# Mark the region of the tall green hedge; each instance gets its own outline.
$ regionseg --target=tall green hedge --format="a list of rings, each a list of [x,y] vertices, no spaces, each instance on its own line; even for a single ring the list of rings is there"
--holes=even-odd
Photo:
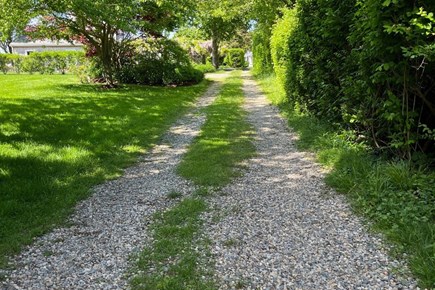
[[[244,49],[238,48],[231,48],[226,51],[225,59],[224,60],[224,64],[230,67],[235,68],[242,68],[246,66],[244,57],[245,53]]]
[[[270,29],[271,28],[259,25],[253,35],[253,70],[254,74],[258,75],[265,74],[269,73],[273,71],[273,67],[270,50]]]
[[[280,80],[284,82],[290,104],[298,104],[298,108],[338,126],[354,130],[362,138],[369,141],[373,146],[404,158],[411,158],[416,151],[435,152],[435,17],[435,1],[423,0],[410,1],[402,0],[344,0],[340,1],[318,0],[299,0],[295,9],[285,12],[283,17],[274,26],[269,44],[276,74]],[[263,42],[261,32],[253,49],[260,57],[254,61],[260,68],[267,63],[267,46]]]
[[[292,65],[289,58],[290,50],[289,52],[291,39],[290,37],[294,32],[297,27],[297,13],[296,9],[283,9],[283,17],[277,21],[273,28],[272,33],[270,40],[270,48],[274,71],[278,80],[280,84],[284,86],[287,82],[287,71]]]
[[[373,132],[372,139],[379,146],[389,146],[402,156],[410,157],[413,151],[435,151],[435,53],[435,1],[427,0],[408,1],[404,0],[389,0],[383,1],[365,0],[360,6],[354,17],[351,32],[349,36],[353,50],[351,56],[352,64],[356,71],[347,82],[343,84],[344,91],[349,95],[354,95],[361,99],[366,98],[369,110],[360,107],[359,111],[363,111],[369,118],[358,115],[357,120],[365,125],[366,129]]]
[[[0,71],[6,74],[11,71],[16,73],[20,73],[22,69],[21,66],[24,56],[19,55],[15,54],[0,54]]]

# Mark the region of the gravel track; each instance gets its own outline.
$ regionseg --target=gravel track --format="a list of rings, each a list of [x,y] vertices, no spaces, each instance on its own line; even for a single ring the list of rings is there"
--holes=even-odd
[[[214,210],[205,215],[205,233],[210,239],[219,289],[417,289],[415,280],[395,273],[395,268],[408,272],[402,263],[389,258],[381,240],[378,236],[368,233],[361,220],[352,213],[345,198],[326,187],[323,180],[324,174],[308,153],[297,151],[294,144],[297,137],[290,131],[276,108],[270,106],[253,81],[245,74],[244,91],[247,96],[245,108],[249,113],[248,120],[257,131],[255,143],[258,155],[249,161],[246,173],[209,200]],[[174,124],[159,144],[143,157],[137,165],[126,170],[121,178],[107,182],[95,188],[92,197],[79,203],[74,214],[68,221],[71,226],[58,228],[50,233],[39,238],[14,259],[17,268],[6,273],[8,278],[0,285],[2,289],[128,289],[128,270],[132,265],[129,257],[140,251],[151,240],[146,231],[152,214],[170,207],[174,202],[165,196],[173,190],[188,195],[196,189],[192,184],[177,176],[174,171],[187,147],[198,133],[205,119],[200,110],[212,103],[221,85],[215,82],[198,102],[196,108]],[[213,79],[227,77],[218,73]]]
[[[123,289],[128,287],[126,271],[132,266],[130,257],[141,250],[150,238],[147,234],[147,227],[153,213],[169,207],[173,202],[165,196],[173,190],[187,195],[195,189],[190,183],[176,175],[174,170],[186,148],[199,131],[206,118],[200,110],[213,102],[221,86],[219,83],[214,83],[198,101],[194,109],[175,123],[159,144],[143,157],[137,165],[126,170],[121,178],[107,182],[94,188],[92,196],[78,204],[74,214],[70,217],[68,222],[71,226],[60,227],[37,239],[34,243],[13,259],[16,269],[5,273],[7,277],[0,285],[3,289]],[[215,75],[214,79],[225,77],[227,75]]]
[[[244,175],[222,190],[222,195],[214,197],[211,201],[212,207],[217,210],[205,216],[206,224],[206,233],[212,241],[212,252],[215,260],[216,279],[222,289],[417,289],[415,280],[395,274],[397,269],[407,272],[406,267],[401,263],[390,258],[380,238],[368,233],[361,220],[353,214],[345,198],[328,188],[323,182],[324,174],[309,154],[296,150],[294,143],[297,137],[288,128],[285,121],[280,117],[277,109],[269,105],[263,94],[259,93],[254,81],[244,74],[244,91],[247,97],[245,108],[249,114],[248,120],[258,132],[255,143],[259,155],[248,162],[248,168]],[[219,221],[215,221],[216,215],[221,215]]]

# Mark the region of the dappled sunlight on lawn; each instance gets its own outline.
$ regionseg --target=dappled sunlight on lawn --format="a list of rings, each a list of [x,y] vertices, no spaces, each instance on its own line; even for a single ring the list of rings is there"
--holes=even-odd
[[[0,253],[2,257],[18,250],[22,243],[29,243],[32,237],[45,231],[64,218],[70,211],[75,202],[87,196],[92,185],[120,174],[122,169],[136,159],[137,155],[144,152],[157,142],[161,135],[207,87],[208,81],[192,87],[169,88],[134,86],[122,86],[117,89],[103,89],[100,85],[80,84],[73,75],[7,75],[0,78]],[[2,258],[0,265],[6,261]]]
[[[205,111],[207,115],[207,120],[201,131],[200,135],[191,146],[189,150],[178,168],[178,172],[183,176],[192,180],[199,185],[216,186],[221,186],[227,183],[234,177],[239,175],[240,163],[253,156],[255,150],[252,143],[253,131],[251,127],[246,121],[246,112],[240,107],[244,101],[244,97],[241,88],[240,72],[237,72],[224,81],[223,88],[215,102],[208,107]]]

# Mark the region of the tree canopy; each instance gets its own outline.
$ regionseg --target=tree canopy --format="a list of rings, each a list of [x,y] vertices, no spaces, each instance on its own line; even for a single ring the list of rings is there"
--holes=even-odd
[[[12,53],[12,48],[11,50],[10,44],[23,34],[24,30],[30,19],[34,16],[36,12],[30,1],[26,0],[17,0],[13,1],[7,0],[0,0],[0,48],[8,53]]]
[[[216,0],[197,0],[197,4],[195,20],[199,28],[205,32],[208,37],[212,39],[212,63],[217,69],[219,66],[219,57],[218,52],[219,46],[222,41],[231,38],[239,27],[248,26],[249,18],[247,17],[250,6],[250,2],[243,0],[224,1]]]
[[[189,0],[178,1],[174,0],[79,0],[72,1],[65,0],[38,0],[33,3],[32,9],[39,12],[38,22],[31,31],[40,37],[47,36],[51,38],[56,38],[81,41],[88,45],[88,52],[96,57],[99,61],[103,77],[108,83],[113,84],[113,74],[116,52],[122,43],[141,36],[160,37],[164,31],[175,29],[191,15],[193,2]]]

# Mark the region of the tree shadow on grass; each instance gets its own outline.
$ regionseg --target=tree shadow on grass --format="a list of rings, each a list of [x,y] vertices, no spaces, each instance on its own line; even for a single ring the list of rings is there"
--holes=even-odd
[[[112,90],[105,90],[93,85],[60,84],[50,87],[43,96],[33,98],[30,92],[24,92],[22,97],[1,98],[0,112],[0,267],[5,266],[6,256],[18,251],[21,245],[29,243],[34,236],[42,233],[66,217],[75,203],[88,195],[91,186],[120,174],[124,167],[134,161],[139,154],[158,141],[161,135],[206,87],[207,83],[187,88],[155,88],[136,86],[128,86]]]

